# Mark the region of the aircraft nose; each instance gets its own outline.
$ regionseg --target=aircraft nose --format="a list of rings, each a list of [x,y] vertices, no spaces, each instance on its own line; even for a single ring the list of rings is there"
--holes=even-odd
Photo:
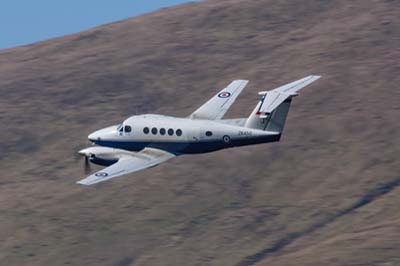
[[[109,127],[98,130],[88,135],[88,139],[92,142],[104,141],[109,139],[116,134],[116,126],[111,126],[113,127]]]

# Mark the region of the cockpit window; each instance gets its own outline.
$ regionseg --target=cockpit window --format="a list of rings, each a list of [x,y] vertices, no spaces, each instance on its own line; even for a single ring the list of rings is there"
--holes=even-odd
[[[130,133],[132,130],[131,126],[127,125],[125,125],[124,129],[125,133]]]
[[[122,124],[119,124],[117,128],[117,131],[122,132],[123,131],[123,127]]]

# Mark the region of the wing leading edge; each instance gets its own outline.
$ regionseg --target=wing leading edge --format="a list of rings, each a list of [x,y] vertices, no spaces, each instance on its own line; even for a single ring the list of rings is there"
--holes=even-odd
[[[194,112],[190,116],[191,119],[198,119],[217,120],[222,118],[248,83],[248,80],[235,80],[226,87],[219,92],[213,97]]]
[[[78,184],[87,185],[92,185],[101,182],[106,181],[112,178],[120,176],[138,171],[155,166],[172,158],[177,156],[173,154],[162,150],[151,148],[145,148],[145,149],[133,155],[125,155],[114,164],[95,173],[77,182]]]

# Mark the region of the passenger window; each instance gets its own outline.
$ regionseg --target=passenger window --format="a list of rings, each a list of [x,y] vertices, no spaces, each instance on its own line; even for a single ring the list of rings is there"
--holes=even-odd
[[[174,130],[172,129],[168,129],[168,135],[172,136],[174,134]]]
[[[160,129],[160,134],[163,135],[167,134],[166,133],[166,130],[163,128]]]
[[[143,130],[144,133],[147,134],[148,134],[150,130],[149,129],[148,127],[145,127]]]
[[[205,135],[209,137],[213,135],[214,134],[210,131],[208,131],[204,134],[207,134]]]
[[[152,134],[156,135],[158,131],[157,128],[152,128]]]
[[[126,133],[130,133],[132,130],[131,126],[127,125],[124,127],[125,134]]]
[[[176,134],[177,136],[181,136],[182,135],[182,131],[183,130],[180,129],[176,130]]]

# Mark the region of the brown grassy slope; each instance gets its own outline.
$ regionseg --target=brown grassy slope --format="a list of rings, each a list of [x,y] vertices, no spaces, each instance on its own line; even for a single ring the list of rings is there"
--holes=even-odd
[[[312,1],[230,0],[189,4],[96,28],[86,32],[28,46],[0,51],[0,145],[2,174],[0,184],[0,265],[318,265],[398,265],[400,261],[399,157],[400,151],[400,92],[398,88],[400,67],[400,5],[398,1]],[[180,157],[158,167],[88,188],[73,183],[82,177],[81,164],[75,161],[73,153],[85,143],[87,134],[94,130],[120,121],[132,113],[157,113],[185,116],[205,101],[218,89],[237,78],[251,79],[251,83],[228,116],[246,116],[256,103],[258,90],[269,89],[309,74],[321,74],[324,78],[296,98],[289,115],[283,139],[280,143],[235,149],[197,156]]]

